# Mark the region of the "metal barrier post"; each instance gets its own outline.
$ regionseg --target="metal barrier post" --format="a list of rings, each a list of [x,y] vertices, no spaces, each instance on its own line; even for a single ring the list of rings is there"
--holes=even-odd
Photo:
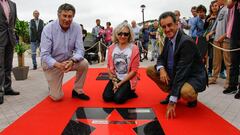
[[[102,40],[101,38],[98,42],[98,49],[99,47],[98,51],[99,61],[99,64],[102,60],[101,49],[101,40]]]

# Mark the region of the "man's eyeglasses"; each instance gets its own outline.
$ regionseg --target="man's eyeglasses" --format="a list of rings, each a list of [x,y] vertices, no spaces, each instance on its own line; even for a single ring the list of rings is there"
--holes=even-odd
[[[118,33],[118,36],[125,36],[125,37],[129,36],[130,33],[122,32]]]

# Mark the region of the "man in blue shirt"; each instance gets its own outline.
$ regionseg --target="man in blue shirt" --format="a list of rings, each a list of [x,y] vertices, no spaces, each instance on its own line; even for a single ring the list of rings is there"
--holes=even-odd
[[[76,78],[72,92],[72,97],[81,99],[85,100],[89,100],[88,96],[83,93],[83,87],[88,69],[88,63],[86,59],[84,59],[84,49],[82,37],[82,31],[80,25],[72,21],[75,14],[75,8],[71,5],[66,3],[62,5],[58,8],[58,19],[48,24],[43,30],[41,40],[41,54],[43,69],[46,78],[48,82],[49,88],[49,96],[55,101],[61,100],[63,96],[62,85],[63,74],[73,70],[77,71]]]
[[[197,8],[197,10],[198,16],[194,18],[193,23],[190,30],[197,33],[195,35],[193,34],[191,35],[192,37],[195,41],[201,54],[201,58],[202,56],[203,61],[205,61],[204,57],[205,57],[207,50],[207,43],[205,37],[203,36],[205,32],[204,26],[205,22],[206,14],[207,11],[205,6],[201,5],[200,4]]]
[[[191,36],[194,38],[203,36],[204,32],[205,32],[204,27],[205,20],[206,16],[206,11],[207,11],[205,7],[203,5],[199,5],[197,8],[197,10],[198,16],[193,19],[191,23],[192,23],[190,30],[190,31],[195,32],[196,32],[196,35],[192,34]]]
[[[193,17],[189,19],[188,23],[189,29],[189,36],[194,37],[196,37],[196,29],[192,29],[194,28],[190,29],[192,28],[190,27],[194,25],[195,20],[197,17],[197,8],[198,7],[194,6],[191,8],[191,10]]]

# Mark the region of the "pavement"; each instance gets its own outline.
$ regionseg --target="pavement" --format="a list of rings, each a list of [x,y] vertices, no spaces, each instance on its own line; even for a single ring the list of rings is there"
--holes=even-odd
[[[16,81],[12,76],[12,84],[13,89],[19,91],[21,94],[18,96],[4,96],[4,103],[0,107],[0,132],[3,130],[28,111],[41,101],[48,96],[48,92],[47,83],[45,78],[41,66],[36,70],[31,70],[32,64],[30,55],[25,55],[25,65],[30,66],[30,70],[29,72],[28,79],[23,81]],[[224,119],[240,130],[240,99],[234,99],[234,95],[228,95],[222,94],[224,83],[224,79],[218,79],[217,84],[211,85],[207,88],[207,90],[199,94],[198,100]],[[101,68],[106,67],[106,63],[95,63],[91,65],[90,64],[90,68]],[[155,62],[150,62],[150,60],[145,60],[141,63],[140,67],[146,67],[155,64]],[[65,82],[74,76],[74,72],[68,73],[70,74],[65,74],[64,78],[64,82]],[[13,65],[17,67],[17,58],[15,54]],[[40,63],[40,59],[38,56],[37,59],[38,63]]]

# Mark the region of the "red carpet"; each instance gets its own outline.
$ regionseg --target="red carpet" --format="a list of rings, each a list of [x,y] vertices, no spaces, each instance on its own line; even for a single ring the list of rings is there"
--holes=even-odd
[[[166,135],[239,135],[240,131],[208,108],[200,103],[198,105],[196,108],[187,108],[184,102],[180,101],[177,106],[177,118],[173,120],[166,120],[165,115],[166,106],[158,104],[160,100],[165,98],[166,94],[160,91],[158,87],[149,79],[147,77],[145,73],[145,69],[139,70],[141,79],[138,84],[137,89],[138,98],[129,100],[126,104],[121,105],[117,105],[113,103],[107,103],[103,102],[102,97],[102,93],[107,81],[97,81],[96,79],[97,75],[101,72],[106,72],[106,69],[90,69],[88,73],[86,82],[84,88],[86,93],[91,97],[91,101],[84,101],[76,99],[71,99],[71,92],[73,85],[74,78],[67,82],[63,87],[65,95],[63,100],[60,102],[54,102],[49,99],[51,98],[46,98],[32,109],[26,113],[16,121],[4,130],[1,134],[4,135],[57,135],[61,134],[75,111],[79,107],[86,107],[97,108],[101,107],[118,108],[125,108],[145,107],[152,108],[157,116],[160,123]],[[102,135],[107,135],[107,133],[102,133]]]

